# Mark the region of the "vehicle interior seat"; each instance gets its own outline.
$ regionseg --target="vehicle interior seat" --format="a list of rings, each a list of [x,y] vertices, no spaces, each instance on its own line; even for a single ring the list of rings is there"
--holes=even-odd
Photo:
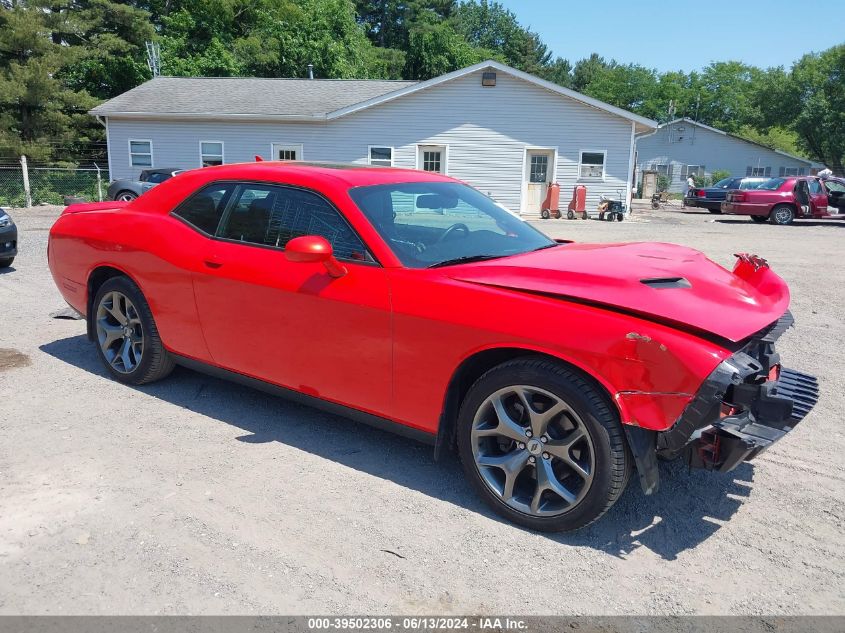
[[[809,187],[807,181],[803,180],[797,182],[795,189],[796,199],[801,207],[802,214],[807,216],[810,212],[810,202]]]
[[[209,218],[215,216],[217,204],[212,196],[208,194],[201,194],[192,199],[182,214],[185,220],[196,226],[205,230]]]
[[[270,218],[274,197],[272,193],[264,197],[253,200],[245,210],[233,211],[225,237],[253,243],[266,244]]]

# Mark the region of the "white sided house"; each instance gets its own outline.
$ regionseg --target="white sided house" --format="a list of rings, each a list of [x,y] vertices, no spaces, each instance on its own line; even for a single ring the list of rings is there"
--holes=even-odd
[[[769,148],[687,118],[679,118],[659,126],[656,132],[643,134],[636,140],[638,181],[642,181],[642,171],[655,171],[660,175],[669,178],[669,192],[683,192],[686,180],[689,174],[702,178],[717,170],[728,171],[733,176],[768,177],[811,174],[811,170],[820,166],[812,161]]]
[[[586,185],[588,209],[596,207],[600,194],[630,199],[634,165],[635,135],[655,130],[657,123],[493,61],[488,61],[423,82],[412,81],[157,77],[91,110],[107,128],[110,178],[137,178],[141,170],[153,167],[191,169],[204,166],[264,159],[346,162],[437,171],[467,182],[514,212],[537,214],[550,182],[560,183],[561,207],[565,209],[575,185]]]

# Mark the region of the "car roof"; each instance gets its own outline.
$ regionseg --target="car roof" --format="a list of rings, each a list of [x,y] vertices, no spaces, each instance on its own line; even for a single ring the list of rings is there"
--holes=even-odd
[[[220,182],[258,182],[270,184],[285,184],[325,191],[346,190],[362,186],[418,182],[458,182],[454,179],[440,174],[420,170],[331,163],[312,163],[288,161],[258,161],[247,163],[233,163],[184,171],[156,186],[126,205],[126,209],[140,209],[160,213],[168,213],[188,196],[200,188]]]
[[[256,161],[258,162],[229,164],[212,167],[201,168],[203,173],[214,177],[208,180],[237,179],[247,179],[254,178],[272,180],[283,177],[287,174],[302,176],[313,179],[315,183],[334,184],[343,183],[351,187],[391,183],[439,181],[446,182],[455,180],[440,174],[413,169],[405,169],[345,163],[292,161]]]

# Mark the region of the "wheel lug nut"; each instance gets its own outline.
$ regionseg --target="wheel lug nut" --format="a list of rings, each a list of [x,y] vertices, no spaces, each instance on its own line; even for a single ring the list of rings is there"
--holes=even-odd
[[[546,443],[548,442],[548,438],[544,436],[540,438],[540,441],[545,444]]]
[[[550,454],[546,452],[543,453],[543,458],[547,460],[550,459]]]
[[[532,431],[528,430],[524,432],[526,436],[527,437],[531,438],[533,434],[532,435]]]
[[[532,457],[529,457],[529,463],[533,464],[537,461],[536,460],[534,456],[530,456]]]
[[[524,443],[520,442],[518,444],[518,448],[520,449],[524,449],[526,445]]]

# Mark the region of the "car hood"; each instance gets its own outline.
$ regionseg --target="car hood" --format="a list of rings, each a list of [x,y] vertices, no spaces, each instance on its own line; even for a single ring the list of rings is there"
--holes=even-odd
[[[714,335],[736,342],[748,337],[776,321],[788,308],[789,292],[785,283],[759,257],[742,255],[734,271],[726,270],[696,250],[672,244],[656,243],[570,244],[510,257],[444,268],[450,277],[461,281],[588,303],[629,313],[687,330]]]

